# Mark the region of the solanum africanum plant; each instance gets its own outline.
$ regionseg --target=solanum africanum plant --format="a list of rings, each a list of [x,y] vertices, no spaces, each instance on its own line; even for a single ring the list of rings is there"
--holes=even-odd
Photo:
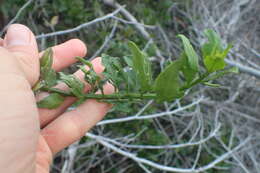
[[[46,91],[51,94],[38,102],[38,107],[51,109],[59,107],[67,96],[77,97],[80,103],[87,99],[93,99],[120,104],[126,101],[138,101],[146,99],[153,99],[162,102],[182,98],[187,90],[198,84],[208,85],[214,87],[218,87],[218,85],[211,82],[228,73],[237,72],[237,68],[226,68],[225,59],[231,47],[229,44],[225,49],[220,38],[214,30],[206,30],[204,33],[207,38],[207,42],[202,45],[200,53],[196,53],[188,38],[183,35],[178,35],[182,42],[183,46],[183,51],[178,59],[169,63],[161,73],[155,79],[153,76],[151,64],[147,55],[138,48],[136,44],[130,41],[127,45],[131,51],[132,55],[121,58],[112,57],[104,54],[102,56],[102,63],[105,68],[102,76],[95,72],[91,63],[83,58],[76,58],[83,64],[78,66],[84,74],[84,80],[91,85],[91,89],[88,93],[84,93],[84,83],[71,74],[57,73],[52,69],[53,57],[52,49],[48,49],[43,55],[40,61],[40,78],[33,89],[35,93],[41,91]],[[115,93],[106,95],[103,92],[103,85],[109,81],[115,88]],[[63,81],[69,88],[68,92],[53,87]],[[198,55],[202,56],[201,61]]]

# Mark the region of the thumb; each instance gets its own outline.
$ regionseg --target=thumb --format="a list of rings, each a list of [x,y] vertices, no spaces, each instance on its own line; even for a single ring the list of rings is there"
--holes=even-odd
[[[36,40],[34,35],[31,31],[30,29],[23,25],[19,24],[12,24],[8,29],[3,42],[3,47],[7,49],[10,53],[12,53],[20,64],[25,74],[27,79],[31,85],[32,86],[35,84],[39,77],[39,55]]]

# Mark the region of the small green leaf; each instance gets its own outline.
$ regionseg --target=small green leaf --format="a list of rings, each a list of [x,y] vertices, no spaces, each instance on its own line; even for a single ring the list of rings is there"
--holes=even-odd
[[[228,70],[229,73],[234,73],[238,74],[239,72],[239,71],[238,67],[233,67],[229,69]]]
[[[139,49],[135,43],[130,41],[128,44],[129,47],[133,55],[133,68],[137,75],[137,77],[141,87],[141,89],[143,92],[148,91],[150,91],[152,85],[152,81],[151,66],[150,61],[149,61],[147,56]]]
[[[111,83],[118,89],[121,84],[122,86],[122,84],[125,80],[126,75],[124,71],[123,72],[123,67],[121,65],[119,61],[119,58],[109,56],[109,55],[102,54],[102,63],[105,68],[103,74],[108,80]]]
[[[182,65],[181,70],[184,75],[184,76],[188,85],[190,83],[197,77],[197,74],[198,72],[189,67],[187,55],[184,53],[182,53],[181,58],[180,60],[182,61]]]
[[[124,61],[128,67],[125,68],[125,73],[127,76],[126,75],[127,83],[127,92],[134,91],[138,91],[140,88],[140,83],[138,83],[137,78],[136,72],[134,71],[132,67],[133,67],[133,59],[129,56],[125,56],[123,57]]]
[[[57,81],[57,77],[56,72],[52,69],[53,59],[53,52],[51,48],[48,48],[44,53],[40,60],[40,77],[43,83],[46,87],[51,87],[55,85],[56,85]]]
[[[93,66],[90,61],[86,60],[85,59],[80,57],[76,57],[76,59],[80,61],[82,63],[87,66],[91,69],[93,69]]]
[[[180,37],[183,43],[184,49],[184,51],[188,59],[188,63],[190,68],[194,71],[198,71],[198,67],[199,67],[198,63],[199,59],[198,56],[190,42],[188,38],[187,38],[183,35],[182,36],[181,34],[177,36]]]
[[[84,65],[80,65],[79,67],[84,74],[85,76],[84,75],[84,80],[89,84],[91,85],[91,90],[88,92],[93,93],[95,93],[96,92],[98,88],[95,86],[101,86],[100,83],[101,79],[97,74],[91,66],[89,70],[88,71]]]
[[[128,56],[124,56],[123,58],[125,62],[129,67],[133,67],[133,62],[132,58]]]
[[[206,43],[202,46],[204,50],[203,51],[206,55],[210,55],[214,54],[216,50],[222,51],[223,49],[220,36],[213,30],[209,29],[208,29],[204,31],[204,35],[207,37],[208,41],[207,43]],[[205,50],[204,48],[205,45]]]
[[[212,72],[224,69],[226,65],[225,61],[221,58],[216,57],[214,58],[211,57],[207,57],[204,59],[204,63],[207,68],[208,72],[212,73]]]
[[[84,87],[83,81],[82,83],[78,78],[77,78],[73,75],[65,75],[65,74],[61,72],[59,73],[60,75],[60,80],[66,84],[70,89],[71,93],[78,98],[82,98],[84,95],[84,91],[83,93]]]
[[[212,87],[220,87],[222,85],[218,84],[215,84],[207,82],[205,82],[202,84]]]
[[[229,51],[232,47],[231,45],[227,45],[229,46],[225,49],[223,49],[223,48],[220,37],[219,36],[215,31],[211,30],[206,30],[204,33],[204,35],[208,38],[208,42],[205,43],[202,47],[202,51],[204,64],[207,69],[207,71],[211,73],[216,71],[224,69],[226,66],[226,64],[224,60],[226,57]]]
[[[179,78],[179,72],[181,68],[182,64],[180,60],[178,60],[173,62],[165,68],[165,70],[159,74],[155,81],[155,84],[154,89],[158,97],[158,100],[161,101],[170,101],[177,98],[181,97],[183,94],[184,93],[180,91],[181,83],[180,79]]]
[[[44,77],[43,81],[44,79],[45,84],[47,87],[51,87],[57,84],[57,76],[56,72],[52,69],[51,69],[45,74],[48,74]]]
[[[57,93],[51,93],[51,94],[38,102],[37,101],[37,106],[40,108],[54,109],[60,106],[64,101],[64,97]]]
[[[42,68],[46,68],[47,70],[51,68],[53,63],[53,52],[51,48],[48,48],[44,53],[40,59],[40,67]]]

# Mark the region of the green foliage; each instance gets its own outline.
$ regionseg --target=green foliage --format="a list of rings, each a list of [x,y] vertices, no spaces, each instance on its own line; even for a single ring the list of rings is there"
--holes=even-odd
[[[53,51],[51,49],[47,49],[40,60],[40,64],[41,64],[40,68],[40,72],[41,76],[39,77],[43,80],[40,80],[45,84],[42,84],[48,86],[46,87],[51,87],[55,85],[56,85],[57,81],[56,83],[57,78],[56,73],[52,68],[53,60]]]
[[[209,73],[224,69],[226,65],[225,61],[224,60],[226,57],[229,51],[232,47],[231,45],[228,45],[228,47],[224,49],[222,45],[220,37],[217,34],[217,33],[212,30],[206,30],[204,33],[207,38],[208,38],[208,42],[203,45],[202,48],[202,52],[203,56],[204,64]]]
[[[182,65],[181,69],[180,69],[184,76],[187,83],[188,84],[190,84],[193,80],[197,78],[197,71],[192,69],[192,67],[191,69],[188,62],[188,58],[186,54],[184,53],[182,53],[181,57]]]
[[[154,89],[157,95],[157,99],[160,101],[170,101],[177,98],[181,97],[184,94],[180,91],[181,85],[179,77],[179,72],[181,68],[181,61],[175,61],[173,62],[165,68],[165,70],[159,74],[155,81],[155,84]]]
[[[78,57],[77,58],[78,60],[84,64],[84,65],[79,66],[80,70],[84,73],[84,77],[85,81],[88,81],[88,85],[89,84],[91,85],[91,89],[90,89],[89,93],[94,93],[98,90],[96,89],[101,89],[102,93],[103,91],[103,87],[104,81],[100,78],[102,77],[98,76],[94,70],[94,69],[91,63],[88,61],[82,58]],[[87,71],[86,67],[90,68]]]
[[[59,73],[60,75],[60,80],[66,84],[70,89],[70,92],[75,96],[79,98],[83,98],[84,96],[84,91],[83,93],[84,86],[83,82],[78,79],[78,78],[73,75],[67,75],[61,72]]]
[[[60,106],[64,101],[64,97],[57,93],[51,93],[51,94],[43,99],[37,103],[37,105],[39,108],[43,108],[54,109]]]
[[[150,91],[151,90],[152,82],[151,65],[149,61],[147,56],[139,49],[135,43],[131,42],[129,42],[129,48],[131,49],[133,56],[133,60],[132,58],[133,64],[132,68],[133,68],[137,75],[137,77],[141,86],[141,90],[144,92]]]
[[[104,72],[103,73],[105,77],[106,77],[108,81],[116,87],[116,89],[119,89],[120,85],[122,85],[123,81],[128,79],[127,78],[126,74],[123,70],[123,68],[118,58],[113,57],[103,54],[102,57],[102,63],[105,68]]]
[[[160,102],[167,101],[171,101],[175,99],[183,97],[185,91],[200,83],[217,88],[218,85],[209,82],[231,72],[236,72],[236,70],[232,68],[219,71],[219,65],[215,65],[214,63],[218,64],[214,59],[223,59],[224,55],[226,55],[229,49],[222,49],[220,43],[218,36],[212,31],[208,30],[206,35],[208,36],[209,42],[204,45],[202,50],[207,56],[207,62],[211,63],[209,69],[209,63],[205,64],[208,71],[203,73],[202,67],[199,67],[198,56],[188,39],[183,35],[179,35],[183,44],[184,50],[179,59],[172,62],[157,76],[154,83],[152,76],[151,65],[147,55],[139,49],[135,43],[129,42],[128,46],[133,56],[124,56],[122,59],[103,54],[102,57],[102,63],[104,67],[103,78],[102,78],[95,72],[91,63],[83,58],[76,58],[84,65],[78,66],[84,74],[84,80],[92,87],[89,94],[84,94],[84,83],[73,75],[67,75],[61,72],[59,74],[58,80],[52,67],[52,52],[50,48],[45,52],[41,60],[41,65],[40,86],[36,85],[36,90],[41,90],[41,89],[67,96],[73,96],[78,98],[80,103],[87,99],[97,99],[109,102],[117,105],[117,110],[124,110],[128,106],[134,101],[138,101],[146,99],[154,99]],[[105,95],[103,92],[103,87],[106,82],[111,83],[115,88],[115,94]],[[51,87],[59,80],[69,87],[69,92],[65,92]],[[221,51],[221,56],[215,57],[216,53]],[[61,100],[58,100],[56,105],[52,99],[52,103],[57,106]],[[184,79],[181,80],[181,73],[184,73]],[[99,89],[102,94],[95,94]],[[123,104],[122,101],[127,101],[127,104]]]
[[[199,67],[198,62],[198,56],[191,44],[189,40],[183,35],[178,35],[178,37],[180,37],[183,43],[184,49],[184,53],[188,59],[188,65],[190,68],[192,70],[196,72],[197,72]]]

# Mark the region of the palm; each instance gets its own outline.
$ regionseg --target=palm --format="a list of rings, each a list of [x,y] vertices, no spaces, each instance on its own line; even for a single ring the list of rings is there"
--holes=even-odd
[[[76,109],[69,112],[65,112],[68,107],[74,102],[75,102],[75,98],[69,97],[71,98],[66,98],[65,102],[58,108],[52,110],[44,109],[39,109],[39,117],[41,129],[37,150],[36,157],[37,168],[37,172],[48,172],[49,166],[52,160],[52,156],[61,150],[77,140],[82,136],[93,126],[102,119],[105,114],[110,107],[110,105],[103,103],[98,102],[94,100],[89,100],[81,105]],[[54,62],[53,67],[57,72],[75,62],[75,56],[85,56],[85,48],[79,40],[72,40],[64,44],[57,46],[53,48],[54,52]],[[98,57],[97,59],[93,60],[92,63],[96,72],[101,74],[103,68]],[[104,89],[107,94],[113,91],[113,89],[110,85],[106,85]],[[37,101],[43,97],[46,96],[46,93],[41,93],[36,96]],[[82,79],[83,75],[81,71],[77,71],[75,74],[78,78]],[[57,88],[65,90],[68,88],[64,85],[60,83]],[[86,93],[90,89],[87,83],[85,89]],[[66,50],[71,50],[70,52],[66,52]]]

